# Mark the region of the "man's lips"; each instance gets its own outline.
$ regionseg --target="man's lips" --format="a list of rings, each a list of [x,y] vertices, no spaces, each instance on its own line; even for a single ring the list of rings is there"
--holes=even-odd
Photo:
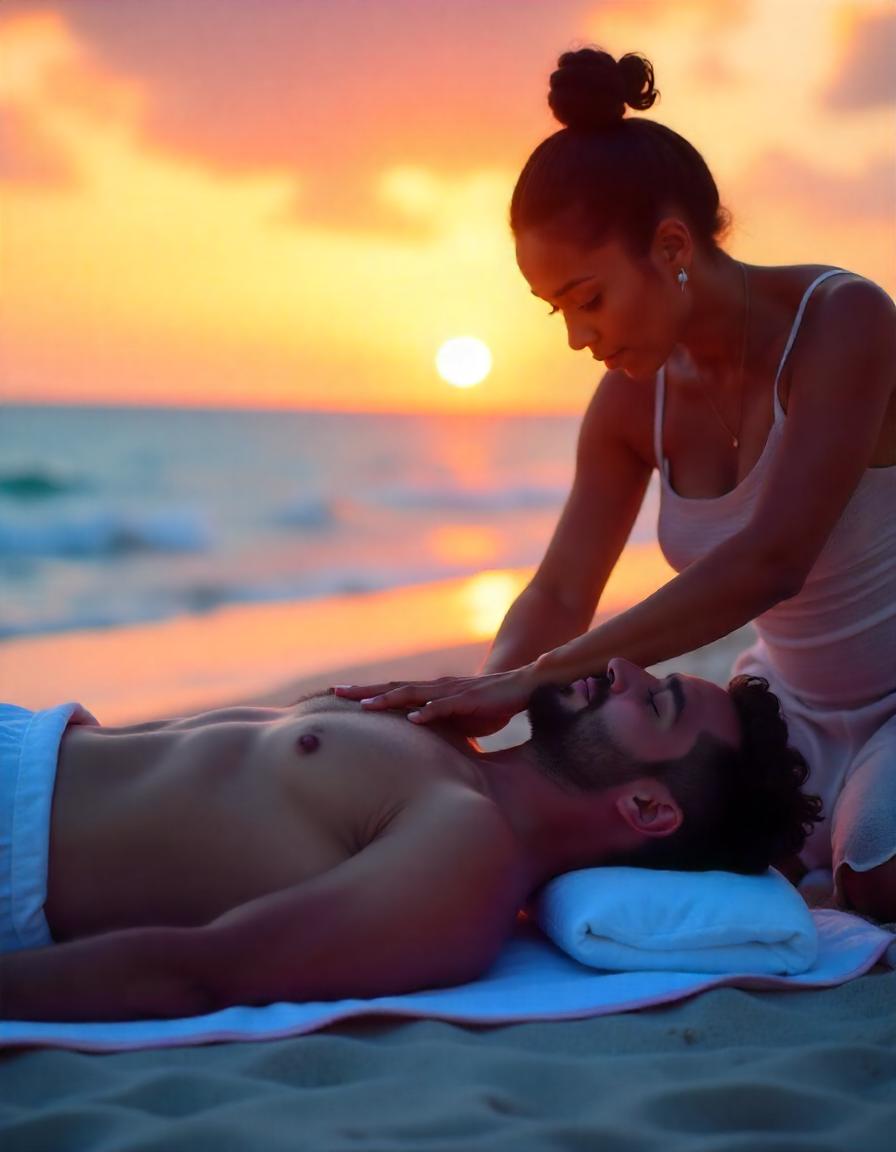
[[[589,703],[594,699],[598,689],[598,685],[597,680],[593,677],[588,677],[575,681],[573,687],[582,692]]]

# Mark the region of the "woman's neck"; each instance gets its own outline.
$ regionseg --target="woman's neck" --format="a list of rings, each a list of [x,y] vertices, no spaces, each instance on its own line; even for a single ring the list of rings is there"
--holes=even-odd
[[[744,270],[750,276],[749,269],[742,270],[741,263],[722,252],[715,257],[696,260],[692,266],[687,290],[692,293],[693,307],[680,343],[702,384],[712,380],[722,386],[729,381],[736,383],[744,351],[749,352],[750,332],[745,330],[747,311]]]

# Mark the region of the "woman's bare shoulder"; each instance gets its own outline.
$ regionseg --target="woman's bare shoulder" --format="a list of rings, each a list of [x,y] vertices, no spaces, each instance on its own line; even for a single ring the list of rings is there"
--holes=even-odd
[[[751,266],[755,283],[757,280],[760,291],[764,288],[770,295],[776,298],[786,307],[798,307],[803,295],[816,279],[828,272],[836,272],[840,275],[830,277],[817,287],[813,293],[813,298],[827,296],[848,284],[864,284],[869,291],[886,296],[884,289],[873,281],[861,274],[836,265],[822,264],[799,264],[776,266]]]
[[[874,447],[864,463],[869,467],[888,467],[896,463],[896,385],[893,370],[896,359],[896,303],[881,286],[862,276],[851,274],[827,279],[812,296],[790,358],[781,375],[778,398],[788,415],[796,411],[796,397],[812,397],[813,404],[803,403],[801,410],[819,423],[811,427],[802,442],[819,441],[823,424],[838,425],[841,434],[851,415],[861,413],[869,422],[867,437]],[[854,430],[853,439],[862,439]]]
[[[811,351],[818,337],[827,331],[831,324],[843,323],[846,327],[846,338],[853,332],[856,340],[866,343],[880,341],[882,348],[889,345],[887,338],[896,310],[893,300],[881,285],[860,274],[830,266],[813,266],[797,266],[785,283],[790,287],[789,312],[794,315],[807,290],[821,274],[829,270],[846,273],[830,277],[816,287],[808,303],[803,324],[802,338],[795,349],[793,359],[795,364]]]
[[[838,266],[822,264],[803,264],[771,267],[751,266],[752,282],[757,296],[765,306],[765,329],[760,325],[757,342],[765,359],[765,373],[772,372],[781,362],[783,352],[794,327],[800,307],[810,288],[814,287],[806,303],[796,341],[780,375],[779,396],[786,411],[793,374],[807,358],[811,359],[819,337],[834,320],[847,317],[855,311],[883,312],[894,306],[884,289],[866,277]],[[820,283],[815,282],[828,271],[841,273],[827,278]]]
[[[653,424],[656,378],[636,379],[629,377],[621,368],[606,371],[595,392],[583,418],[580,435],[580,448],[590,456],[594,451],[612,444],[623,446],[633,452],[649,466],[653,466]]]

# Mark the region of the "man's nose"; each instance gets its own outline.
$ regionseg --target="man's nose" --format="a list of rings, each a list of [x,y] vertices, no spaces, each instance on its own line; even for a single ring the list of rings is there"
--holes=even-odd
[[[621,694],[630,688],[647,687],[658,683],[657,679],[648,672],[632,662],[622,657],[614,657],[607,662],[607,673],[611,680],[611,692]]]

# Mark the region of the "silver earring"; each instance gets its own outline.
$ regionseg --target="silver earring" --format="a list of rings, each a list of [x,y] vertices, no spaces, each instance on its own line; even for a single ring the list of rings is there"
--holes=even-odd
[[[688,282],[689,278],[686,270],[682,266],[677,276],[678,281],[682,292],[685,290],[685,286]]]

